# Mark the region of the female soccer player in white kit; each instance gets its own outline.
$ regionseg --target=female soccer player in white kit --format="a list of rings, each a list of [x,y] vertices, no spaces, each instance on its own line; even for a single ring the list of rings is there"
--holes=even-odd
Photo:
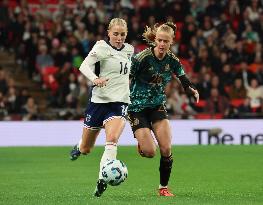
[[[79,143],[73,149],[70,154],[71,160],[75,160],[82,154],[89,154],[94,145],[101,128],[105,128],[106,140],[105,149],[100,162],[100,168],[99,177],[94,194],[95,196],[100,197],[107,187],[107,185],[103,179],[101,173],[101,169],[104,163],[108,160],[116,159],[117,151],[117,143],[125,125],[125,117],[128,103],[130,103],[129,94],[129,77],[131,62],[131,56],[133,55],[134,49],[132,45],[125,43],[125,41],[127,34],[127,24],[124,19],[115,18],[110,21],[108,28],[108,33],[109,41],[107,42],[103,40],[98,41],[80,66],[80,70],[95,86],[92,91],[91,101],[86,109],[82,137]],[[100,73],[96,75],[93,71],[95,67],[99,66]]]

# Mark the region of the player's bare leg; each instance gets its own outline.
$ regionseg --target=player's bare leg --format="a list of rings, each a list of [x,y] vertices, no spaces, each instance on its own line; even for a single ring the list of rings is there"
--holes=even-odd
[[[91,149],[93,148],[98,135],[100,131],[99,129],[95,130],[83,127],[82,137],[79,143],[80,144],[75,145],[71,151],[70,154],[70,158],[72,161],[78,159],[78,158],[81,154],[85,154],[83,155],[90,153]]]
[[[116,159],[117,155],[117,143],[120,136],[125,126],[125,120],[121,118],[115,118],[105,123],[106,143],[104,152],[102,156],[100,164],[99,179],[97,182],[97,184],[94,192],[94,196],[99,197],[102,195],[105,190],[106,190],[107,186],[106,182],[104,181],[101,173],[102,167],[106,162],[107,160],[111,160]]]
[[[172,169],[173,159],[171,149],[171,131],[169,122],[166,118],[153,124],[153,130],[157,141],[159,145],[161,155],[159,171],[160,171],[160,176],[159,195],[162,196],[176,196],[168,190],[168,183],[170,178],[170,174]]]
[[[152,136],[151,131],[149,128],[140,128],[136,130],[134,134],[138,142],[138,151],[140,155],[144,157],[151,158],[155,156],[156,152],[156,145]]]

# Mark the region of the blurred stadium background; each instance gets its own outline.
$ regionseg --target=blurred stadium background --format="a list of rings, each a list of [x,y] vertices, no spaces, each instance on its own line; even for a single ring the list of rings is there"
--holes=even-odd
[[[234,144],[238,146],[180,146],[174,147],[175,157],[178,162],[172,177],[172,188],[177,191],[178,198],[176,203],[189,204],[262,204],[263,178],[259,171],[263,169],[262,146],[244,146],[243,144],[263,144],[263,47],[263,0],[257,0],[125,0],[1,0],[0,5],[0,204],[78,204],[85,204],[83,199],[87,191],[92,192],[93,187],[97,172],[97,162],[100,158],[101,146],[92,157],[74,164],[75,173],[67,158],[69,148],[17,147],[12,146],[36,146],[73,145],[80,136],[83,114],[92,86],[80,73],[78,69],[81,63],[97,40],[107,39],[107,27],[109,20],[114,17],[124,18],[128,23],[128,42],[134,45],[136,53],[147,47],[141,36],[146,25],[152,26],[156,23],[171,21],[176,22],[178,29],[174,45],[170,48],[180,59],[188,75],[199,91],[201,99],[198,104],[183,92],[182,88],[176,79],[167,86],[167,107],[173,130],[174,145],[226,144]],[[115,192],[111,190],[102,203],[123,204],[124,194],[128,204],[174,204],[173,200],[164,201],[153,197],[153,192],[137,193],[138,183],[137,175],[141,174],[137,168],[136,159],[151,171],[153,166],[158,166],[158,157],[150,162],[141,160],[136,154],[135,147],[120,147],[120,155],[128,165],[130,173],[130,180]],[[132,145],[136,144],[128,128],[121,140],[121,145]],[[85,162],[93,165],[86,180],[81,177],[87,170]],[[155,169],[152,173],[142,172],[152,177],[151,181],[158,179]],[[152,183],[144,181],[144,189],[152,189]],[[98,204],[102,202],[91,199],[90,204]],[[103,137],[97,144],[103,145]]]
[[[81,1],[65,0],[30,0],[26,1],[6,0],[1,2],[0,13],[0,61],[1,65],[0,76],[0,119],[8,121],[13,120],[59,120],[80,119],[87,102],[91,84],[77,71],[79,66],[96,41],[107,38],[107,24],[112,17],[123,17],[128,23],[129,31],[127,41],[135,46],[135,51],[139,52],[146,47],[141,35],[146,25],[153,26],[156,22],[174,21],[177,25],[178,29],[174,45],[171,49],[180,59],[187,73],[201,93],[201,102],[196,104],[184,94],[181,88],[176,80],[167,87],[167,106],[171,119],[184,119],[259,118],[263,118],[263,87],[262,43],[263,37],[263,17],[262,0],[225,0],[221,1],[209,0],[165,1],[157,0],[127,1],[129,0],[115,1],[106,0],[100,1],[85,0]]]

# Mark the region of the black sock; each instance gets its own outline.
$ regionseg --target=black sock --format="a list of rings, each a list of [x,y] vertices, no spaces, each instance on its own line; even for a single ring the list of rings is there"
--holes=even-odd
[[[160,163],[159,171],[160,173],[160,182],[161,186],[167,186],[168,184],[168,182],[170,177],[171,169],[172,171],[173,158],[172,154],[168,157],[161,156]]]

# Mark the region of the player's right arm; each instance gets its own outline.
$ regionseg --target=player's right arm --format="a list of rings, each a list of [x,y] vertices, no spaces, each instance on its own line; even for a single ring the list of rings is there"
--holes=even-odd
[[[104,87],[109,79],[104,77],[98,77],[93,71],[95,67],[95,63],[101,61],[99,60],[103,60],[107,55],[107,51],[108,51],[105,47],[103,41],[98,41],[94,46],[82,63],[79,69],[81,73],[91,81],[95,85],[99,87]]]

